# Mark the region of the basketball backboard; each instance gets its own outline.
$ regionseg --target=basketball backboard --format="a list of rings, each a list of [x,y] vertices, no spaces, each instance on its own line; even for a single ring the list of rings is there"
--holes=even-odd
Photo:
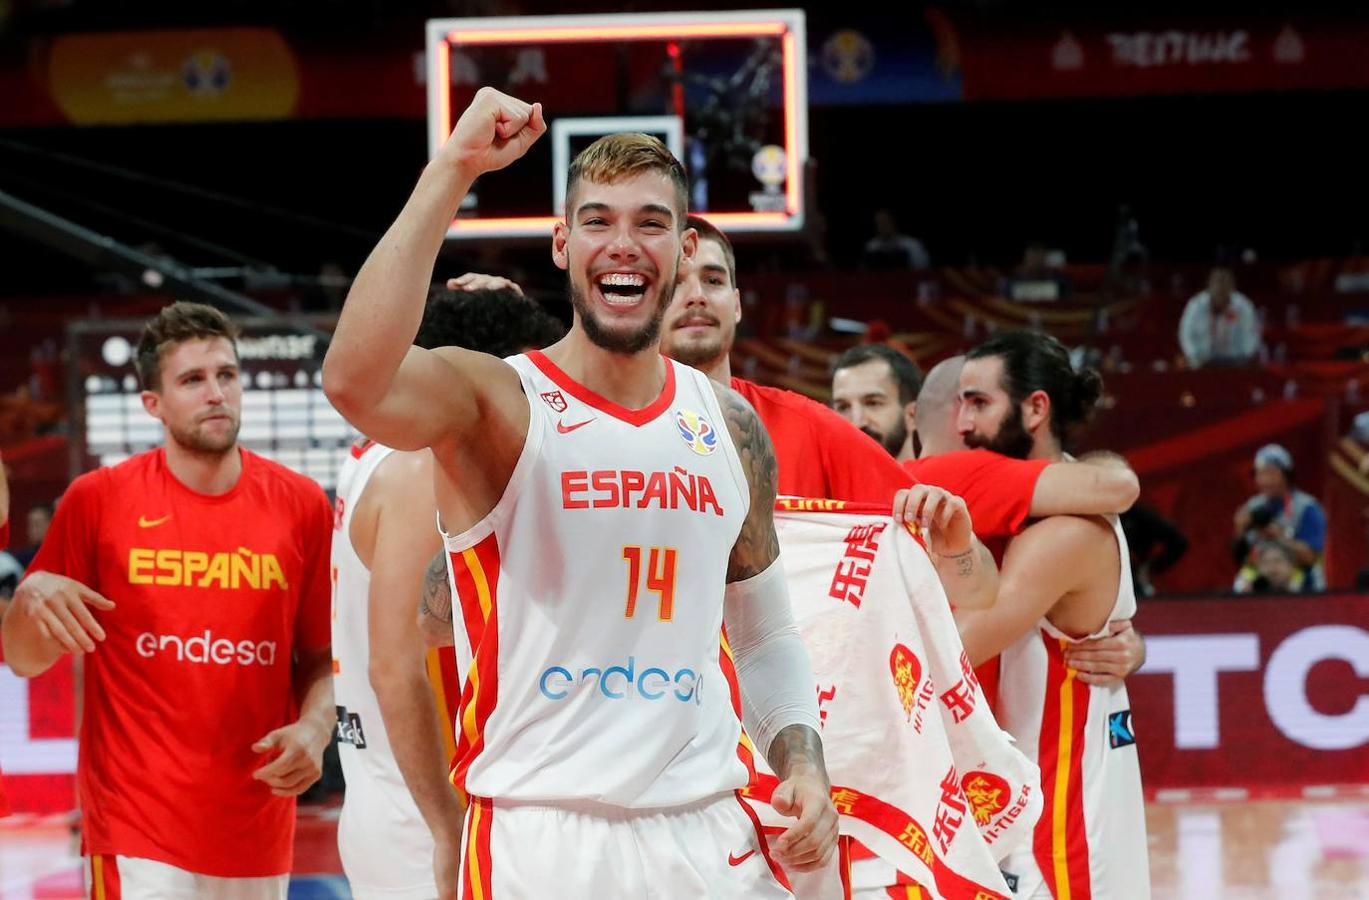
[[[545,237],[563,210],[565,173],[575,154],[601,135],[622,131],[642,131],[660,136],[690,170],[692,208],[730,232],[787,232],[802,229],[804,217],[803,171],[807,156],[805,21],[802,10],[440,19],[427,22],[429,156],[436,153],[476,91],[485,84],[543,106],[550,132],[516,165],[480,178],[447,232],[454,239]]]

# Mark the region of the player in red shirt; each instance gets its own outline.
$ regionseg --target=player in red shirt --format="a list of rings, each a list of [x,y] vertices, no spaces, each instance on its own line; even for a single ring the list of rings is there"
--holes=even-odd
[[[778,465],[779,494],[889,505],[895,494],[913,481],[877,442],[825,406],[794,392],[756,384],[731,375],[730,354],[741,312],[732,245],[724,233],[702,217],[690,215],[687,224],[698,233],[698,246],[690,265],[682,265],[677,287],[661,327],[661,352],[730,386],[752,405],[770,435]],[[937,533],[949,533],[953,518],[965,514],[965,505],[954,493],[918,483],[912,487],[913,503],[927,522],[939,524],[929,532],[931,557],[949,597],[957,606],[976,608],[993,603],[998,575],[986,549],[976,539],[967,550],[943,554]]]
[[[330,507],[318,484],[237,445],[243,389],[232,324],[221,312],[198,304],[178,303],[165,308],[145,326],[136,358],[144,407],[166,427],[165,445],[74,480],[4,622],[5,659],[20,676],[45,672],[63,653],[86,654],[78,778],[85,854],[90,858],[90,891],[97,898],[167,896],[285,898],[292,858],[296,797],[317,779],[334,718],[330,673],[329,582]]]
[[[1018,534],[1028,519],[1063,514],[1081,515],[1119,513],[1132,505],[1140,490],[1135,474],[1115,457],[1096,457],[1084,463],[1018,459],[985,450],[967,450],[955,426],[961,356],[938,363],[921,381],[912,367],[898,370],[874,350],[897,351],[879,344],[850,350],[839,359],[833,375],[834,408],[878,439],[898,439],[897,446],[911,445],[913,441],[901,438],[906,407],[894,399],[913,395],[912,414],[916,438],[916,458],[901,463],[918,481],[938,485],[962,497],[969,508],[976,532],[985,540]],[[891,454],[897,451],[886,440],[885,445]]]
[[[889,344],[867,343],[849,348],[838,357],[833,368],[832,391],[832,408],[841,416],[878,442],[901,464],[915,457],[914,424],[913,416],[922,379],[916,364],[905,354]]]

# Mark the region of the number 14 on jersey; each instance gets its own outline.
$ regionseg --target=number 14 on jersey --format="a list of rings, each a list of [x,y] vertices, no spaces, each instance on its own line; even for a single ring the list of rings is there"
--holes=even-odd
[[[672,620],[677,561],[677,549],[672,547],[656,547],[624,546],[622,556],[628,567],[628,578],[625,617],[630,619],[634,616],[643,576],[643,556],[646,549],[645,588],[655,593],[659,601],[659,621],[668,621]]]

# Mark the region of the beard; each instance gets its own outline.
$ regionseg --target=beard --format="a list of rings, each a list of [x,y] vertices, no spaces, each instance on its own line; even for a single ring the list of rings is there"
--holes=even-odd
[[[240,417],[235,417],[231,429],[221,434],[212,433],[201,427],[201,423],[196,423],[187,428],[167,426],[170,437],[179,445],[196,454],[208,456],[222,456],[235,448],[240,426]]]
[[[866,427],[859,429],[878,442],[891,456],[898,458],[903,449],[908,435],[908,430],[905,422],[901,415],[894,427],[885,435]]]
[[[675,273],[671,272],[669,277],[660,281],[660,290],[655,308],[646,322],[634,330],[624,332],[612,329],[597,317],[588,300],[571,279],[570,288],[572,306],[579,317],[585,334],[593,344],[609,352],[626,355],[632,355],[643,351],[655,344],[659,338],[664,315],[672,300],[675,288]]]
[[[1025,428],[1021,407],[1014,405],[1000,425],[996,434],[990,437],[975,433],[964,435],[964,441],[967,447],[974,449],[986,449],[1015,459],[1028,459],[1034,447],[1034,438]]]
[[[703,370],[710,368],[725,354],[721,332],[709,335],[699,341],[683,341],[671,336],[668,347],[662,346],[667,356],[684,365]]]

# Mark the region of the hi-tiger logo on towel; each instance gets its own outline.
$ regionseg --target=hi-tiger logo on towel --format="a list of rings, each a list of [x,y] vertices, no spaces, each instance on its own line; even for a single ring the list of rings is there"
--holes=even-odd
[[[930,678],[922,684],[922,664],[912,650],[901,644],[895,644],[890,655],[889,662],[895,688],[908,722],[912,724],[916,733],[920,734],[922,730],[922,713],[929,703],[934,693]]]
[[[988,825],[996,815],[1007,807],[1012,795],[1010,784],[1001,777],[990,772],[978,771],[970,771],[962,778],[962,788],[966,797],[970,802],[975,822],[982,827]]]

